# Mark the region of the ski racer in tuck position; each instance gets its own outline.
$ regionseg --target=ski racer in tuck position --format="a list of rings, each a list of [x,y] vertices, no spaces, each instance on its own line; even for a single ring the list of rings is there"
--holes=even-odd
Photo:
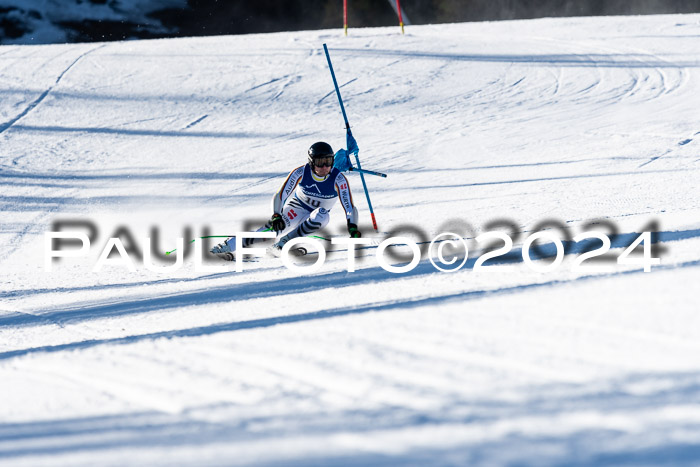
[[[346,215],[349,237],[358,238],[362,236],[357,226],[358,211],[353,202],[349,184],[342,171],[350,167],[348,154],[359,150],[353,136],[348,135],[348,150],[341,149],[335,155],[329,143],[316,142],[308,149],[308,163],[292,171],[272,200],[272,215],[270,220],[257,231],[273,231],[277,233],[276,241],[268,250],[275,256],[279,256],[284,245],[293,238],[310,235],[326,226],[330,217],[329,212],[339,198]],[[236,238],[233,236],[212,248],[211,252],[224,259],[230,261],[235,259]],[[256,242],[261,242],[266,239],[254,238],[244,238],[241,245],[245,248]]]

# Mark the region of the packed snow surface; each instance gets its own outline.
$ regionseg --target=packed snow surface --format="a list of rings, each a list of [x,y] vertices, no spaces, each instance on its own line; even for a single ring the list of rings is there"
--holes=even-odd
[[[700,15],[559,19],[408,27],[405,37],[395,28],[323,31],[93,44],[0,47],[0,465],[299,465],[698,464],[700,452],[700,308],[695,287],[700,278]],[[374,244],[360,251],[356,272],[349,272],[346,252],[331,253],[317,272],[295,272],[269,257],[246,263],[205,262],[199,271],[191,253],[174,272],[150,272],[129,248],[135,271],[114,263],[92,272],[111,236],[142,251],[149,236],[157,253],[174,249],[178,237],[234,234],[269,218],[271,198],[291,170],[305,162],[307,148],[318,140],[345,147],[345,128],[321,44],[327,42],[363,167],[388,174],[388,178],[365,177],[380,229],[374,233],[359,174],[348,173],[363,233]],[[512,257],[544,222],[544,231],[570,241],[585,230],[619,234],[608,253],[607,272],[573,269],[579,255],[569,251],[555,270],[539,273],[521,259],[473,268],[486,245],[474,237],[494,229],[512,236]],[[466,238],[470,251],[466,266],[455,272],[439,272],[426,255],[412,271],[392,274],[378,265],[375,245],[390,234],[427,242],[444,231]],[[80,224],[60,228],[91,235],[89,255],[46,263],[45,233],[68,221]],[[654,231],[654,254],[661,264],[616,264],[615,259],[644,231]],[[347,236],[344,211],[336,204],[326,236]],[[541,269],[554,261],[551,255],[532,263]]]

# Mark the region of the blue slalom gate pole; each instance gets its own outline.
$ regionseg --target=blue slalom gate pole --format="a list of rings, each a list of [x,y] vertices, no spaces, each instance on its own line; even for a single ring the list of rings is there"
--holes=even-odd
[[[341,96],[333,68],[327,46],[324,42],[323,46],[335,88],[343,116],[346,127],[347,134],[351,135],[350,127]],[[378,231],[377,224],[364,176],[364,171],[362,171],[358,153],[355,153],[356,162],[358,171],[359,172],[368,203],[373,224],[375,231]]]
[[[386,174],[369,170],[356,168],[355,167],[351,167],[350,166],[349,171],[355,171],[361,173],[363,173],[379,176],[385,178],[388,176]]]

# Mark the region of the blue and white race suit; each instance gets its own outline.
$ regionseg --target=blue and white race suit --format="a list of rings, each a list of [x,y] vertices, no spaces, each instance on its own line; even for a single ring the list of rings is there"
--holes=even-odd
[[[273,212],[281,214],[285,222],[286,226],[280,235],[291,233],[291,237],[306,235],[319,230],[326,226],[329,221],[329,212],[339,198],[348,222],[357,224],[358,212],[353,202],[349,184],[346,178],[337,168],[333,168],[327,176],[321,177],[315,174],[309,164],[293,169],[280,189],[275,195],[272,202]]]

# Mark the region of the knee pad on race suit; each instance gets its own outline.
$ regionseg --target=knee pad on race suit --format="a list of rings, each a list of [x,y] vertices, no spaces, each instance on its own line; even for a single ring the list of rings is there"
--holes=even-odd
[[[322,226],[319,228],[323,228],[328,224],[330,217],[329,210],[322,207],[320,207],[311,212],[309,219],[314,222]]]

